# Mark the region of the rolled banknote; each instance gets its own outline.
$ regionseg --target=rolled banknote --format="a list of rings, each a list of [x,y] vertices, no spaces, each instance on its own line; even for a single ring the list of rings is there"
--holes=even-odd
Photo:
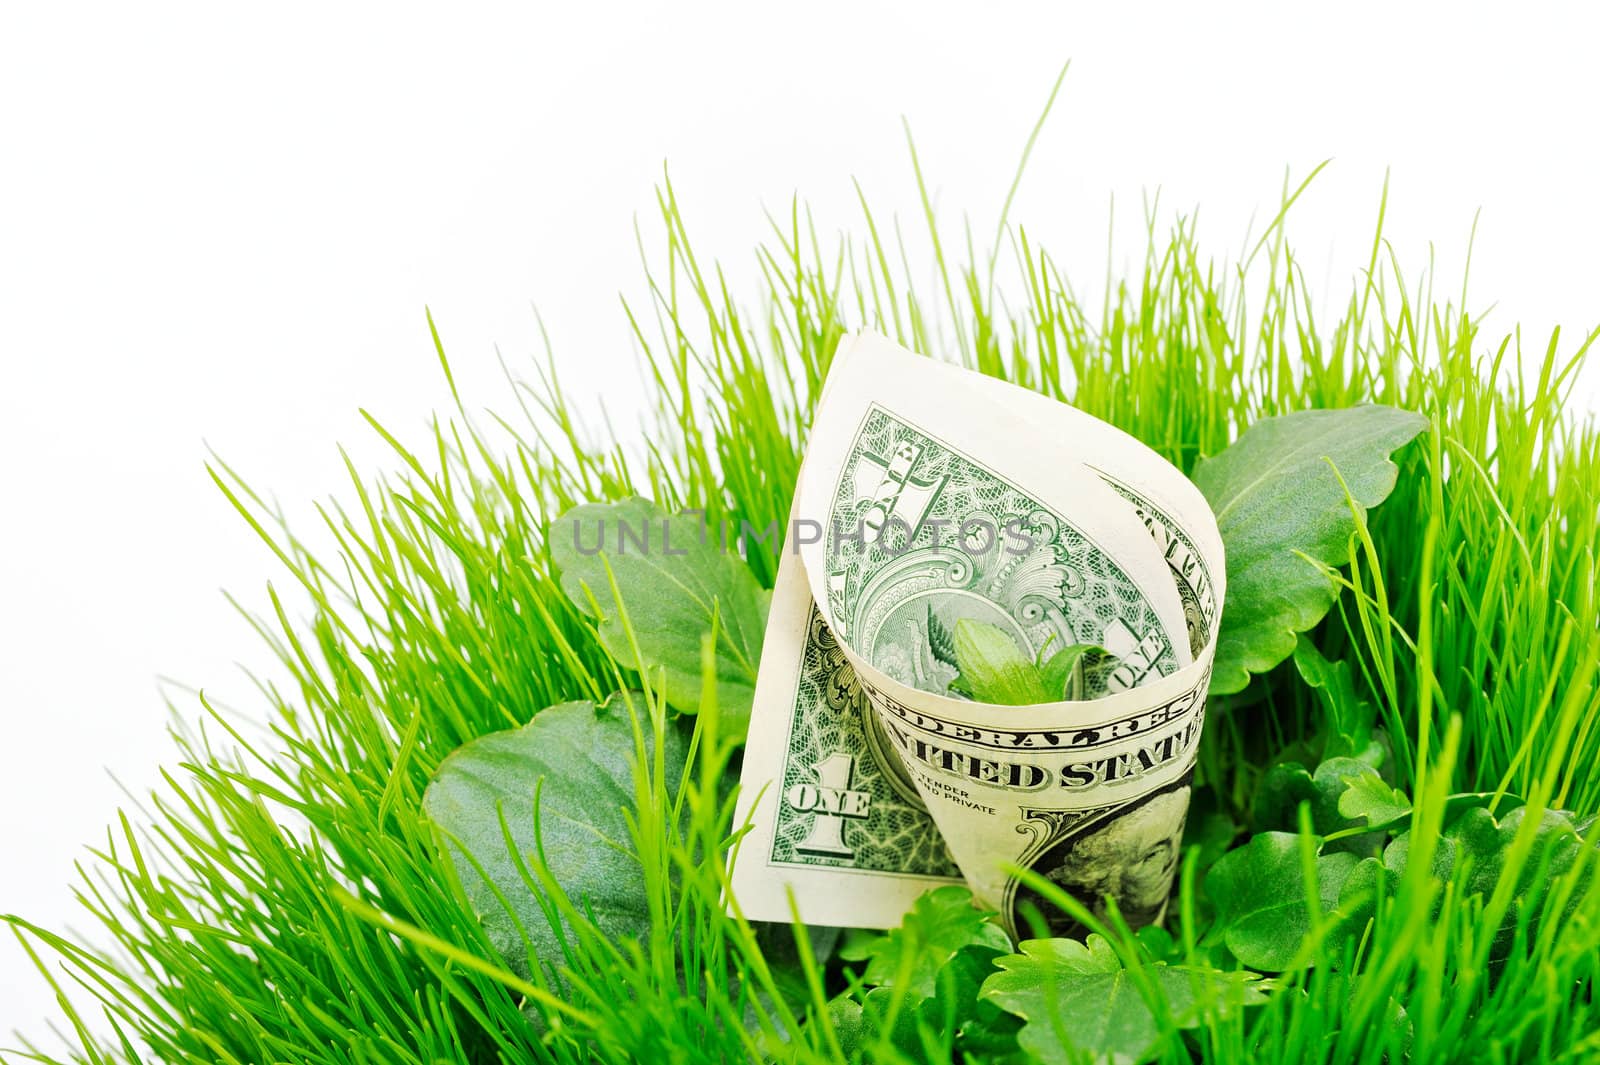
[[[1030,868],[1102,915],[1114,907],[1135,926],[1162,918],[1176,868],[1224,590],[1223,545],[1208,504],[1181,472],[1126,433],[1046,396],[905,351],[880,337],[859,333],[840,342],[813,424],[772,604],[742,774],[739,823],[750,822],[733,864],[734,895],[747,917],[786,921],[792,903],[809,923],[864,927],[894,926],[922,890],[962,879],[1017,932],[1028,933],[1034,912],[1065,934],[1071,925],[1014,872]],[[951,687],[958,675],[950,636],[963,619],[997,626],[1031,659],[1065,646],[1092,645],[1109,652],[1072,701],[1006,707],[978,701]]]

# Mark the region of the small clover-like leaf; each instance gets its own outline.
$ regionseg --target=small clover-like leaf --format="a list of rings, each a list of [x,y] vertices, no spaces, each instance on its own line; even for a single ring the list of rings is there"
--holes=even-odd
[[[925,1056],[923,1032],[936,1032],[948,1034],[958,1054],[998,1063],[1020,1057],[1016,1035],[1021,1026],[1019,1020],[979,994],[983,981],[994,972],[995,950],[980,946],[968,946],[958,951],[936,973],[934,995],[922,1000],[895,987],[877,987],[865,994],[859,1031],[865,1037],[857,1042],[866,1052],[863,1060],[872,1061],[886,1044],[913,1061]]]
[[[1377,857],[1367,857],[1359,861],[1351,870],[1340,887],[1336,906],[1323,941],[1322,954],[1337,968],[1358,948],[1369,922],[1375,915],[1380,894],[1392,895],[1400,877]]]
[[[1374,740],[1356,757],[1340,755],[1322,760],[1313,773],[1297,762],[1282,762],[1269,769],[1258,786],[1253,809],[1258,829],[1291,830],[1298,826],[1298,810],[1302,803],[1308,804],[1313,830],[1322,835],[1340,834],[1327,845],[1331,850],[1349,850],[1364,856],[1376,854],[1383,841],[1380,835],[1356,833],[1357,829],[1387,827],[1383,822],[1369,822],[1358,812],[1345,811],[1340,804],[1354,782],[1374,782],[1409,810],[1409,801],[1386,785],[1376,767],[1384,763],[1385,749]]]
[[[844,959],[868,962],[863,976],[864,982],[884,987],[903,987],[913,1005],[936,994],[938,972],[963,949],[980,948],[995,954],[1010,950],[1010,942],[1004,931],[992,920],[993,914],[975,907],[970,891],[961,885],[947,885],[921,895],[898,927],[870,940],[853,942],[839,951]]]
[[[1360,770],[1345,779],[1345,789],[1337,801],[1338,813],[1345,818],[1364,822],[1369,827],[1374,829],[1390,827],[1410,815],[1412,805],[1408,797],[1385,782],[1375,769],[1363,765]]]

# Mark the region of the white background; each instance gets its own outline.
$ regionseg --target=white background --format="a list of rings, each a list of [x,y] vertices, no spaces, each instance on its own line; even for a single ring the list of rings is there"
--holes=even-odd
[[[472,404],[509,409],[494,350],[523,366],[537,347],[531,300],[543,311],[571,391],[581,396],[634,377],[616,293],[639,290],[632,216],[647,218],[665,159],[703,253],[722,256],[736,282],[752,277],[764,206],[783,210],[796,190],[815,203],[824,234],[855,223],[853,175],[882,211],[912,212],[914,192],[899,119],[909,118],[944,214],[990,227],[1026,134],[1062,61],[1073,68],[1014,211],[1080,279],[1102,273],[1109,197],[1131,234],[1145,189],[1184,209],[1202,204],[1202,235],[1219,255],[1236,251],[1253,210],[1270,217],[1286,165],[1298,176],[1333,156],[1290,228],[1316,283],[1340,294],[1365,256],[1385,167],[1394,168],[1389,233],[1413,271],[1435,250],[1444,279],[1457,286],[1473,212],[1483,207],[1471,281],[1477,301],[1499,300],[1492,328],[1524,323],[1536,351],[1558,321],[1574,339],[1600,322],[1596,25],[1519,6],[1402,11],[1348,4],[1210,12],[1178,8],[1051,14],[1051,8],[806,3],[792,8],[740,4],[679,14],[603,9],[481,14],[452,5],[428,13],[266,4],[252,16],[230,7],[8,5],[0,19],[0,805],[0,907],[52,926],[76,923],[71,868],[123,801],[106,770],[141,791],[170,754],[160,673],[251,711],[259,705],[235,662],[264,666],[267,658],[219,589],[259,606],[274,563],[207,481],[206,443],[296,514],[343,487],[340,442],[369,470],[384,461],[357,412],[365,406],[413,442],[447,398],[422,317],[431,305]],[[9,938],[0,943],[0,1030],[39,1030],[51,999]]]

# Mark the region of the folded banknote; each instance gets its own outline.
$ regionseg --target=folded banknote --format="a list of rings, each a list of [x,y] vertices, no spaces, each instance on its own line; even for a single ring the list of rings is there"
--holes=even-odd
[[[739,824],[750,824],[732,865],[735,900],[751,919],[789,920],[792,904],[807,923],[859,927],[896,925],[920,892],[959,881],[1024,935],[1041,918],[1057,933],[1071,932],[1071,922],[1017,874],[1029,869],[1102,916],[1113,906],[1133,926],[1161,920],[1177,866],[1224,589],[1223,548],[1209,505],[1179,470],[1123,431],[1047,396],[904,350],[875,334],[842,339],[813,422],[775,588],[743,766]],[[1095,647],[1098,668],[1080,674],[1071,699],[1018,706],[979,702],[961,685],[952,636],[965,621],[1003,633],[1031,660],[1063,647]]]

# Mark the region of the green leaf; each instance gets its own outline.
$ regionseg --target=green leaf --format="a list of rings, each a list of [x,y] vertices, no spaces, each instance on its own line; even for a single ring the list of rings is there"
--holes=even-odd
[[[1291,829],[1296,826],[1298,806],[1306,802],[1316,803],[1316,788],[1310,771],[1299,761],[1289,760],[1272,764],[1262,776],[1254,793],[1251,812],[1254,827],[1258,829]]]
[[[861,978],[863,985],[874,985],[859,1004],[829,1006],[837,1026],[850,1035],[846,1050],[891,1047],[914,1058],[923,1056],[920,1029],[952,1034],[962,1048],[997,1060],[1015,1049],[1015,1022],[991,1004],[978,1001],[978,990],[995,957],[1011,949],[1010,941],[989,912],[975,907],[969,889],[951,884],[921,895],[898,927],[880,935],[850,934],[838,954],[847,960],[868,962]]]
[[[847,960],[868,962],[863,976],[864,982],[884,987],[903,987],[911,1006],[934,995],[938,973],[961,949],[983,948],[998,955],[1012,947],[1004,931],[991,919],[994,915],[975,906],[969,889],[959,885],[947,885],[921,895],[896,929],[868,940],[850,942],[838,952]]]
[[[1367,826],[1375,829],[1389,827],[1409,817],[1412,807],[1410,799],[1403,793],[1389,786],[1374,768],[1363,766],[1361,770],[1347,778],[1345,790],[1337,801],[1338,814],[1348,819],[1364,821]]]
[[[571,939],[570,924],[560,919],[561,935],[544,908],[549,900],[532,871],[541,841],[545,867],[578,909],[588,912],[607,937],[643,940],[651,930],[642,868],[633,856],[628,816],[635,806],[633,729],[618,696],[598,710],[590,701],[560,704],[539,712],[527,726],[488,735],[463,745],[444,760],[422,798],[425,815],[444,835],[444,844],[468,898],[494,946],[517,973],[527,979],[536,958],[553,982],[565,959],[561,938]],[[689,747],[681,729],[668,725],[664,743],[665,785],[668,795],[676,792]],[[530,877],[523,876],[517,855],[529,866]],[[537,794],[539,838],[534,835]]]
[[[1243,964],[1263,971],[1285,971],[1305,965],[1302,948],[1312,928],[1312,916],[1302,872],[1301,841],[1294,833],[1266,832],[1255,835],[1250,843],[1221,857],[1210,871],[1204,886],[1217,911],[1216,929],[1226,946]],[[1339,852],[1317,856],[1315,860],[1317,883],[1314,888],[1324,912],[1335,909],[1344,881],[1360,860],[1354,854]]]
[[[1083,698],[1086,667],[1098,659],[1109,654],[1105,649],[1093,644],[1076,644],[1065,647],[1051,655],[1039,669],[1042,686],[1055,699],[1077,700]]]
[[[1545,809],[1536,823],[1529,827],[1527,807],[1517,807],[1497,819],[1489,809],[1468,800],[1480,800],[1478,795],[1451,796],[1467,806],[1445,830],[1433,859],[1433,874],[1443,880],[1454,881],[1460,897],[1481,896],[1487,904],[1506,875],[1515,876],[1510,903],[1493,937],[1490,958],[1499,962],[1509,954],[1523,910],[1529,912],[1528,923],[1536,927],[1546,894],[1555,879],[1569,870],[1578,861],[1583,841],[1576,822],[1570,812]],[[1395,873],[1403,873],[1410,858],[1410,832],[1397,836],[1384,852],[1384,864]],[[1513,865],[1510,860],[1521,832],[1527,832],[1525,855]],[[1577,890],[1568,906],[1569,913],[1584,893]],[[1593,876],[1593,863],[1586,867],[1586,875]]]
[[[1361,698],[1356,691],[1353,674],[1347,661],[1331,662],[1303,635],[1297,641],[1294,652],[1294,663],[1302,679],[1316,694],[1324,712],[1326,742],[1323,753],[1328,756],[1360,754],[1372,740],[1377,711],[1372,703]]]
[[[1016,1034],[1021,1027],[1020,1020],[980,994],[983,983],[994,971],[995,954],[986,948],[964,948],[939,973],[936,995],[918,1007],[919,1021],[934,1031],[954,1031],[957,1038],[955,1060],[962,1060],[960,1054],[968,1054],[968,1060],[996,1063],[1014,1059],[1021,1060]]]
[[[1524,830],[1529,810],[1523,805],[1497,819],[1488,809],[1480,807],[1468,809],[1446,830],[1445,836],[1454,846],[1456,863],[1464,873],[1464,884],[1467,893],[1491,894],[1506,871],[1507,856],[1518,834]],[[1533,841],[1528,860],[1517,871],[1519,879],[1517,895],[1524,895],[1532,880],[1554,876],[1570,866],[1577,855],[1580,838],[1570,812],[1546,809],[1540,815],[1538,824],[1529,830]]]
[[[1343,409],[1303,411],[1257,421],[1230,448],[1196,465],[1193,478],[1214,509],[1227,556],[1227,590],[1210,691],[1216,695],[1243,691],[1251,675],[1272,668],[1294,651],[1297,635],[1319,622],[1335,600],[1335,587],[1318,565],[1341,566],[1349,561],[1349,541],[1358,524],[1350,506],[1372,508],[1389,496],[1399,472],[1388,456],[1429,425],[1422,415],[1378,404]]]
[[[964,690],[978,701],[1000,705],[1018,706],[1058,701],[1061,697],[1059,691],[1053,695],[1045,686],[1038,666],[1022,652],[1013,638],[995,625],[964,618],[956,622],[953,637],[954,652]]]
[[[893,987],[875,987],[865,995],[858,1018],[850,1018],[847,1011],[835,1011],[835,1016],[855,1020],[856,1046],[865,1052],[862,1060],[871,1061],[888,1056],[882,1052],[886,1046],[914,1061],[930,1057],[924,1033],[933,1034],[935,1043],[944,1042],[956,1051],[953,1061],[964,1053],[990,1063],[1013,1059],[1022,1062],[1016,1037],[1021,1025],[1018,1019],[978,994],[985,979],[994,972],[993,960],[1000,953],[987,947],[971,946],[960,949],[936,973],[933,994],[925,999]]]
[[[1355,832],[1360,829],[1387,827],[1343,811],[1341,802],[1353,782],[1370,777],[1384,788],[1388,787],[1378,770],[1386,758],[1385,747],[1372,740],[1357,757],[1341,755],[1323,759],[1312,773],[1296,760],[1276,763],[1264,774],[1254,797],[1253,814],[1257,829],[1295,830],[1298,826],[1298,810],[1302,803],[1309,804],[1312,829],[1322,836],[1340,835],[1324,843],[1324,850],[1347,850],[1362,856],[1376,855],[1384,842],[1382,833]],[[1398,800],[1410,805],[1402,794]]]
[[[613,575],[652,685],[660,681],[667,701],[680,712],[695,713],[701,704],[701,640],[716,625],[715,669],[717,701],[732,736],[747,728],[770,597],[736,553],[723,550],[714,531],[709,536],[701,519],[689,514],[671,515],[650,500],[635,497],[612,504],[590,503],[571,509],[551,525],[548,542],[565,593],[581,611],[597,619],[600,642],[625,667],[640,669],[612,592]]]
[[[1024,1020],[1017,1044],[1043,1062],[1098,1061],[1124,1064],[1145,1060],[1163,1047],[1171,1028],[1195,1027],[1265,1000],[1254,974],[1157,964],[1131,975],[1106,939],[1091,934],[1085,942],[1063,939],[1031,940],[1019,944],[1019,953],[997,959],[1000,971],[986,979],[981,995]],[[1165,1023],[1157,1019],[1139,982],[1152,986],[1164,1006]]]
[[[1393,897],[1400,878],[1377,857],[1365,857],[1354,866],[1340,887],[1336,906],[1323,942],[1322,954],[1335,967],[1343,966],[1347,956],[1353,957],[1370,922],[1376,913],[1379,893]]]
[[[1339,833],[1339,838],[1326,841],[1322,851],[1348,851],[1362,857],[1376,855],[1381,850],[1385,838],[1382,832],[1356,832],[1360,829],[1383,827],[1346,812],[1341,804],[1353,783],[1369,779],[1388,789],[1377,768],[1385,761],[1385,750],[1378,742],[1370,742],[1358,757],[1338,756],[1322,760],[1312,777],[1314,796],[1312,802],[1313,826],[1318,833],[1327,836]],[[1394,793],[1408,808],[1409,802],[1401,793]]]
[[[852,1060],[866,1048],[873,1034],[872,1027],[867,1018],[861,1003],[847,996],[840,996],[827,1003],[828,1022],[846,1056]]]

